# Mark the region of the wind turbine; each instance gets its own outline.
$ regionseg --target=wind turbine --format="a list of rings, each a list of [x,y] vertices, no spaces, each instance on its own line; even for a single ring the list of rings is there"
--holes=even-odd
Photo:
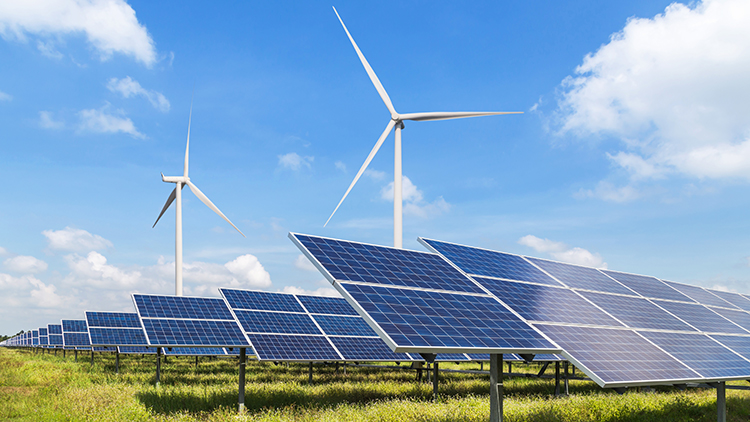
[[[401,131],[404,127],[404,120],[417,121],[430,121],[505,114],[519,114],[523,112],[426,112],[401,114],[397,113],[387,93],[370,65],[357,45],[334,6],[333,9],[356,52],[370,79],[391,114],[391,119],[340,201],[329,218],[324,225],[325,227],[338,209],[380,148],[385,139],[395,127],[394,182],[394,247],[402,248],[403,239],[402,202],[402,169],[401,146]]]
[[[194,194],[207,206],[231,225],[244,237],[246,237],[210,200],[206,195],[202,193],[196,185],[191,182],[188,175],[189,161],[189,142],[192,111],[192,100],[191,103],[187,139],[187,143],[184,162],[184,171],[183,176],[176,176],[168,177],[161,173],[162,181],[164,182],[177,184],[169,196],[162,210],[152,228],[156,225],[162,216],[172,203],[176,199],[176,227],[175,250],[175,296],[182,296],[183,290],[182,270],[183,265],[182,256],[182,198],[181,191],[186,184]]]

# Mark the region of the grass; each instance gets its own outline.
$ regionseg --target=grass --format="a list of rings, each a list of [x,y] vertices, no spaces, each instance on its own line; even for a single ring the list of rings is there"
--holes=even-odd
[[[414,371],[347,366],[347,374],[336,374],[333,366],[315,365],[313,384],[308,384],[308,365],[249,362],[247,366],[246,401],[247,412],[241,416],[237,413],[237,392],[238,372],[236,359],[202,359],[198,367],[194,368],[194,358],[170,358],[163,366],[160,386],[154,384],[155,373],[154,356],[121,356],[119,374],[114,374],[114,355],[97,354],[94,365],[90,366],[88,354],[80,353],[77,364],[72,358],[0,348],[0,421],[23,421],[371,421],[485,421],[489,419],[489,381],[486,375],[441,372],[440,399],[432,402],[432,384],[416,382]],[[554,397],[554,381],[547,379],[514,378],[505,380],[504,420],[509,422],[566,421],[620,421],[631,422],[716,421],[715,391],[700,389],[677,390],[670,387],[659,387],[653,392],[633,390],[623,395],[601,389],[592,382],[571,381],[569,397]],[[750,417],[750,391],[727,390],[727,421],[747,421]],[[443,369],[478,369],[476,364],[440,363]],[[514,364],[514,372],[537,372],[539,366]]]

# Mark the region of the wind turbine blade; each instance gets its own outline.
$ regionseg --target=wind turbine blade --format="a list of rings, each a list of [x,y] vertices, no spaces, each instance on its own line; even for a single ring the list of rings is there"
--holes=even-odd
[[[184,174],[183,176],[187,178],[188,177],[189,157],[189,143],[190,131],[191,123],[192,111],[193,101],[191,97],[191,102],[189,118],[189,122],[187,136],[187,142],[185,155],[184,166]]]
[[[356,52],[367,73],[386,106],[392,115],[397,114],[393,105],[387,93],[370,65],[357,45],[334,6],[333,9],[336,14]]]
[[[424,112],[422,113],[415,113],[401,114],[400,117],[402,120],[421,121],[426,121],[443,120],[463,118],[495,115],[516,114],[521,114],[524,112]]]
[[[326,226],[354,186],[366,169],[369,164],[380,148],[382,144],[388,135],[395,125],[397,121],[390,120],[386,128],[380,137],[371,151],[352,182],[329,218],[324,225],[324,227]]]
[[[155,226],[166,211],[175,199],[176,197],[176,191],[177,187],[175,187],[168,198],[163,208],[152,228],[156,227]]]
[[[212,210],[220,216],[239,232],[244,237],[246,237],[217,207],[209,200],[207,196],[200,191],[197,186],[190,181],[187,181],[186,183],[194,194],[206,205]]]

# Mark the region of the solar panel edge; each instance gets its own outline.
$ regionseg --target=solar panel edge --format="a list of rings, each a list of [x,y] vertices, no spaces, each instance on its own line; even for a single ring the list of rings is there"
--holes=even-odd
[[[239,328],[240,331],[249,346],[250,350],[254,352],[256,357],[257,355],[258,357],[255,347],[236,314],[234,308],[230,304],[224,292],[224,288],[219,288],[219,292],[235,322]],[[225,290],[230,290],[229,288]]]
[[[298,303],[306,313],[308,317],[318,329],[325,336],[326,340],[343,361],[345,359],[343,354],[334,343],[330,337],[322,328],[316,319],[312,315],[312,314],[302,302],[299,297],[295,294],[292,295]]]

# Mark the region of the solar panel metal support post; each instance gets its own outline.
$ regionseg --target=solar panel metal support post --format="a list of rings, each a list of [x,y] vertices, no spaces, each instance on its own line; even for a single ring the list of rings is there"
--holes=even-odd
[[[116,358],[115,363],[116,374],[119,374],[119,349],[118,349],[115,354]]]
[[[437,361],[433,363],[433,368],[434,372],[433,377],[433,401],[437,401],[439,397],[438,394],[438,374],[439,370],[438,363]]]
[[[569,364],[566,360],[563,364],[564,368],[564,393],[566,396],[569,395],[569,377],[568,379],[569,373]]]
[[[244,414],[245,408],[245,380],[246,358],[246,348],[240,348],[239,363],[239,379],[238,392],[239,412]],[[197,355],[196,357],[196,366],[197,364]]]
[[[555,363],[555,389],[554,393],[556,397],[560,395],[560,362],[558,361],[556,362]]]
[[[312,384],[313,380],[313,362],[310,362],[309,365],[309,378],[308,383],[311,384]]]
[[[503,418],[503,391],[502,372],[503,354],[490,354],[490,361],[490,422],[502,422]]]
[[[726,384],[725,380],[720,382],[712,383],[708,384],[717,389],[717,422],[726,422]]]
[[[92,347],[91,356],[91,360],[90,362],[92,368],[94,364],[94,352]]]
[[[74,350],[74,359],[76,360],[74,360],[77,364],[77,350],[78,349]]]
[[[160,375],[161,357],[162,349],[161,347],[157,347],[156,354],[156,385],[158,386],[160,383]]]

